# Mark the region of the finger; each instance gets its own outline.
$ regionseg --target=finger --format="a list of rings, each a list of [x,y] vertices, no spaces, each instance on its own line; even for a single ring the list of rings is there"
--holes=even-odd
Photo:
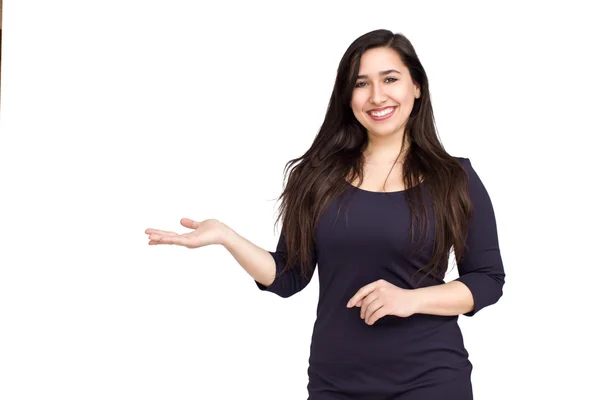
[[[365,323],[370,318],[371,314],[378,309],[383,306],[384,302],[380,299],[376,298],[367,305],[364,309],[364,317]]]
[[[149,228],[145,231],[146,234],[150,234],[169,235],[176,235],[177,233],[169,231],[160,230],[156,229]]]
[[[368,308],[378,297],[375,292],[374,292],[369,295],[363,299],[361,309],[360,315],[363,320],[366,316],[366,312]]]
[[[181,225],[191,229],[197,229],[199,226],[199,222],[196,221],[189,218],[182,218],[180,221]]]
[[[189,243],[189,239],[187,237],[183,237],[178,235],[168,235],[164,236],[153,234],[151,236],[150,234],[150,239],[158,244],[170,244],[185,245]]]
[[[348,308],[352,307],[359,301],[372,292],[377,286],[378,282],[374,282],[365,286],[358,290],[356,294],[351,298],[347,304]]]
[[[384,316],[389,314],[388,313],[386,307],[382,307],[374,311],[371,316],[370,316],[366,322],[367,324],[372,325],[378,320]]]

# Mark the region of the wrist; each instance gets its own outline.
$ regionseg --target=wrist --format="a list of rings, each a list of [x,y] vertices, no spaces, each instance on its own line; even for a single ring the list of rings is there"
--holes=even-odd
[[[422,313],[423,307],[425,300],[423,290],[419,288],[410,291],[412,298],[411,304],[413,305],[413,312],[414,314],[418,313]]]
[[[231,240],[231,238],[234,232],[229,226],[223,223],[222,222],[219,229],[218,238],[218,244],[222,245],[227,248],[228,247]]]

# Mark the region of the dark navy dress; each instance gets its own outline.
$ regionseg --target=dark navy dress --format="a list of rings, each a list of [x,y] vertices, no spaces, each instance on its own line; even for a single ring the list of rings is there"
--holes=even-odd
[[[415,289],[420,275],[412,278],[416,270],[426,262],[433,249],[433,217],[430,211],[430,230],[424,250],[410,256],[408,250],[410,239],[410,222],[406,191],[420,189],[425,182],[406,190],[387,193],[367,191],[348,184],[347,216],[344,208],[336,219],[340,197],[332,202],[318,221],[314,259],[319,278],[319,300],[310,349],[307,387],[310,400],[370,399],[403,400],[423,399],[468,400],[473,398],[470,376],[472,369],[457,320],[458,316],[415,314],[407,318],[385,316],[369,326],[361,319],[359,307],[347,308],[346,303],[362,287],[381,278],[404,289]],[[474,310],[463,315],[472,316],[483,308],[496,302],[501,298],[505,275],[499,247],[494,211],[487,191],[467,158],[456,157],[468,171],[470,193],[474,208],[474,217],[468,222],[467,249],[463,261],[457,264],[460,281],[470,289],[474,299]],[[294,269],[279,277],[268,288],[256,281],[258,288],[287,298],[301,290],[310,282],[299,275],[299,269]],[[269,253],[274,257],[278,272],[283,270],[287,253],[284,238],[280,235],[276,251]],[[444,284],[443,279],[431,277],[422,280],[418,287]]]

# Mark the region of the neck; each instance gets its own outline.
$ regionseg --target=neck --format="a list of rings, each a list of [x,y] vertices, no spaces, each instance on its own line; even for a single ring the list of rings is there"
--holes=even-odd
[[[408,137],[402,133],[401,135],[392,135],[388,137],[375,137],[369,134],[369,142],[364,152],[365,163],[370,164],[385,164],[402,163],[406,154],[409,149]],[[404,147],[402,156],[399,157],[402,145],[402,140],[404,140]]]

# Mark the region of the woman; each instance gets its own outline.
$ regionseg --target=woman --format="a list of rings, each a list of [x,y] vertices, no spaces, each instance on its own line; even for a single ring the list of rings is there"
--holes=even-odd
[[[279,218],[284,217],[276,252],[267,252],[237,234],[233,229],[215,219],[198,222],[184,218],[181,223],[194,231],[183,235],[148,228],[150,244],[177,244],[192,248],[213,244],[223,244],[253,278],[259,288],[287,298],[306,287],[319,264],[319,300],[310,349],[308,393],[312,400],[341,399],[472,399],[471,373],[472,369],[457,320],[459,315],[471,316],[502,297],[505,274],[498,243],[494,211],[486,189],[467,158],[450,156],[437,139],[427,77],[411,43],[403,35],[377,29],[354,40],[341,60],[325,120],[310,149],[303,156],[286,164],[299,162],[292,170],[282,195]],[[444,280],[451,249],[455,254],[460,278],[445,284]]]

